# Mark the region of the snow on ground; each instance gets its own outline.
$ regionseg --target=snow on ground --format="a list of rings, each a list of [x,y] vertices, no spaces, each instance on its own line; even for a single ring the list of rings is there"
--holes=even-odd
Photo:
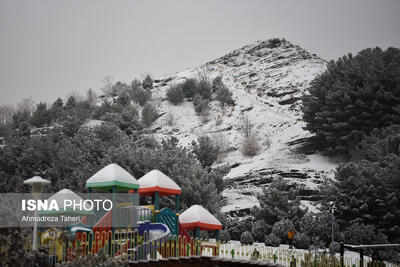
[[[332,176],[337,163],[317,154],[307,155],[294,152],[294,146],[287,143],[312,136],[309,132],[304,130],[305,123],[301,119],[300,103],[299,98],[307,93],[307,88],[312,80],[326,69],[326,62],[299,47],[279,38],[279,40],[260,41],[236,50],[222,57],[197,68],[188,69],[170,77],[156,80],[153,96],[161,113],[166,113],[154,123],[155,136],[161,138],[172,136],[178,137],[182,145],[187,146],[200,135],[208,135],[215,139],[223,140],[226,144],[228,151],[220,164],[236,165],[227,176],[227,181],[235,180],[246,175],[251,176],[258,172],[266,169],[287,172],[294,170],[301,173],[306,173],[311,177]],[[222,108],[217,101],[212,101],[210,115],[207,122],[195,114],[192,102],[186,101],[180,105],[174,106],[166,100],[166,93],[170,86],[183,82],[186,78],[197,77],[205,70],[210,80],[217,76],[222,76],[224,84],[231,90],[236,103],[234,107]],[[227,205],[221,209],[226,212],[236,209],[248,208],[259,204],[255,196],[263,190],[260,186],[249,183],[234,187],[227,187],[223,194],[227,201]],[[243,156],[240,149],[243,138],[241,127],[244,115],[248,117],[254,126],[259,142],[262,146],[260,153],[252,158]],[[310,179],[291,179],[297,183],[314,190],[318,186]],[[173,123],[169,122],[173,116]],[[258,175],[263,179],[263,175]]]

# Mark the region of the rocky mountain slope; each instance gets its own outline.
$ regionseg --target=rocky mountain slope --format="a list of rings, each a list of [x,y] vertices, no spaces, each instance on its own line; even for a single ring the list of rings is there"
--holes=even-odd
[[[265,41],[260,41],[233,51],[201,66],[180,72],[173,76],[155,80],[153,96],[162,115],[153,125],[151,133],[158,137],[177,136],[184,145],[188,145],[200,135],[210,135],[213,139],[223,143],[226,148],[225,156],[219,160],[218,164],[229,164],[232,168],[226,178],[227,186],[223,194],[227,201],[222,210],[223,212],[241,216],[246,215],[251,207],[258,204],[256,196],[274,177],[280,176],[300,186],[303,205],[313,209],[312,202],[315,198],[315,189],[325,176],[331,176],[337,164],[318,154],[312,153],[300,153],[296,149],[302,141],[312,135],[303,129],[305,123],[301,120],[302,115],[300,109],[301,102],[300,97],[307,93],[307,89],[311,81],[326,69],[326,61],[283,39],[272,39]],[[217,76],[222,76],[224,82],[233,93],[236,104],[233,108],[222,108],[216,100],[212,102],[210,116],[196,116],[192,102],[186,101],[176,107],[166,100],[166,91],[170,86],[181,82],[188,78],[205,74],[211,79]],[[253,157],[244,157],[240,151],[243,138],[242,129],[243,117],[248,117],[253,125],[262,148],[259,154]]]

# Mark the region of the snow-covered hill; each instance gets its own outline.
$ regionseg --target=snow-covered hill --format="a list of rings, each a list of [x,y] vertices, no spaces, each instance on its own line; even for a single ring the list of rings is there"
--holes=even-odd
[[[152,132],[158,137],[177,136],[184,145],[188,145],[200,135],[207,135],[226,143],[227,151],[226,156],[217,164],[228,164],[233,167],[226,178],[227,186],[223,194],[228,201],[221,211],[242,215],[248,212],[249,208],[258,204],[256,194],[261,192],[263,186],[267,184],[276,176],[280,176],[302,186],[301,193],[304,205],[309,205],[314,198],[315,189],[324,176],[330,176],[337,164],[318,154],[302,154],[296,151],[297,143],[312,135],[303,129],[305,125],[301,118],[300,102],[299,98],[305,94],[311,81],[326,69],[326,61],[283,39],[272,39],[265,41],[260,41],[233,51],[228,54],[201,66],[180,72],[173,76],[155,80],[155,87],[153,97],[163,115],[155,122]],[[195,114],[192,102],[185,102],[175,107],[165,99],[166,91],[172,85],[182,82],[187,78],[194,77],[205,72],[211,80],[217,76],[222,76],[224,82],[233,93],[237,105],[232,108],[221,108],[216,100],[212,102],[209,121],[205,122],[203,118]],[[254,124],[262,148],[260,153],[253,157],[244,157],[240,150],[243,138],[241,127],[244,115]]]

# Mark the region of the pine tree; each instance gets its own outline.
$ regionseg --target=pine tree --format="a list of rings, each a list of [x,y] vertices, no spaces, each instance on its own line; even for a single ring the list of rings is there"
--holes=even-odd
[[[361,161],[348,163],[339,166],[336,172],[335,179],[328,184],[322,192],[324,198],[322,202],[327,208],[329,201],[333,201],[337,209],[335,215],[340,225],[344,228],[356,222],[375,226],[377,230],[386,234],[391,241],[400,241],[400,228],[398,224],[400,220],[400,178],[400,126],[392,126],[386,129],[373,131],[370,136],[365,138],[360,144],[360,148]]]
[[[197,138],[197,142],[195,141],[192,142],[193,153],[194,153],[204,168],[205,167],[210,167],[216,160],[218,156],[219,150],[219,149],[212,141],[209,136],[200,136]]]
[[[148,127],[158,118],[158,113],[154,106],[152,104],[146,103],[142,111],[142,123]]]
[[[282,219],[287,219],[291,220],[294,224],[298,224],[299,220],[306,212],[300,208],[300,198],[296,196],[296,192],[290,189],[289,185],[286,181],[281,178],[278,178],[273,180],[273,181],[268,187],[264,189],[262,194],[259,196],[260,208],[255,208],[252,212],[257,219],[263,219],[267,224],[272,225],[276,222]]]
[[[315,142],[328,154],[349,152],[362,140],[363,136],[369,134],[372,129],[386,127],[392,124],[400,124],[400,79],[400,49],[392,48],[383,51],[379,48],[361,50],[355,57],[350,54],[329,63],[326,72],[314,80],[309,90],[310,94],[304,98],[303,104],[304,119],[307,123],[306,129],[316,134]]]
[[[148,73],[142,83],[143,88],[147,90],[153,89],[153,80],[149,74]]]

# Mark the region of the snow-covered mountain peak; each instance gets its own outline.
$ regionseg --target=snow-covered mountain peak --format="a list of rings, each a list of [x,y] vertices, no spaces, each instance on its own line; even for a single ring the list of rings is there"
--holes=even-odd
[[[166,78],[156,79],[153,95],[161,113],[165,114],[156,121],[151,132],[158,137],[177,136],[183,145],[188,145],[200,135],[208,135],[217,142],[223,143],[226,153],[217,164],[228,164],[233,167],[227,177],[227,189],[222,193],[227,199],[227,204],[223,207],[223,212],[233,212],[239,210],[246,210],[257,203],[256,194],[261,192],[263,186],[269,183],[273,177],[280,176],[297,184],[303,189],[305,203],[311,199],[322,176],[331,175],[336,164],[318,154],[300,154],[296,149],[299,143],[312,135],[307,131],[303,130],[304,124],[300,110],[301,98],[306,93],[311,81],[326,69],[326,61],[283,39],[272,39],[264,41],[259,41],[235,50],[217,59],[195,68],[188,69]],[[182,83],[185,79],[205,74],[210,80],[220,75],[225,85],[232,91],[236,105],[232,107],[221,107],[217,101],[211,101],[210,112],[207,117],[195,115],[193,103],[188,101],[176,106],[166,101],[166,93],[170,86]],[[255,157],[244,156],[242,152],[243,134],[242,127],[245,116],[252,122],[261,150]]]

